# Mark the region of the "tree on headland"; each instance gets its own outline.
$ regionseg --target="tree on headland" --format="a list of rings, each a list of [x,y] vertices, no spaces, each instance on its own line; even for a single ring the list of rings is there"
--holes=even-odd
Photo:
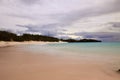
[[[18,36],[15,34],[10,32],[4,31],[0,31],[0,41],[14,41],[14,37],[15,38]]]
[[[42,35],[28,34],[25,33],[25,34],[19,36],[14,33],[9,32],[5,31],[0,31],[0,41],[16,41],[20,42],[25,41],[45,41],[54,42],[58,42],[59,40],[59,39],[54,37]],[[100,40],[90,39],[82,39],[78,40],[72,39],[65,39],[67,40],[61,39],[61,41],[66,42],[102,42]]]
[[[101,40],[89,39],[83,39],[77,40],[73,39],[69,39],[63,40],[62,38],[62,41],[73,43],[71,42],[101,42]]]
[[[26,34],[20,35],[22,36],[18,36],[15,34],[10,32],[4,31],[0,31],[0,41],[20,41],[18,42],[25,41],[45,41],[54,42],[58,42],[59,40],[59,39],[52,37],[40,35]]]

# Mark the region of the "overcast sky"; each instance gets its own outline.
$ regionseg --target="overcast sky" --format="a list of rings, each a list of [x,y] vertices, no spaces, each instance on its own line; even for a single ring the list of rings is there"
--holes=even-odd
[[[46,35],[62,38],[73,38],[77,39],[84,38],[90,38],[99,39],[105,41],[120,41],[120,0],[0,0],[0,30],[6,30],[14,32],[18,34],[26,33],[30,33]]]

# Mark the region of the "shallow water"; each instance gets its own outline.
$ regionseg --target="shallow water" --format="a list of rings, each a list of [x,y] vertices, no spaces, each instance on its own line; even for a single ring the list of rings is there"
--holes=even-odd
[[[60,56],[65,57],[73,57],[87,60],[100,61],[98,62],[108,63],[110,65],[114,65],[114,67],[118,67],[119,69],[120,65],[120,42],[104,42],[100,43],[57,43],[53,44],[39,45],[41,44],[33,45],[22,45],[22,49],[23,49],[27,50],[31,52],[42,53],[40,52],[52,55]]]
[[[73,55],[78,55],[76,56],[81,55],[87,55],[91,54],[89,55],[107,56],[105,55],[120,57],[120,42],[110,42],[112,43],[108,42],[110,43],[106,42],[107,43],[104,42],[100,43],[59,43],[43,45],[37,44],[39,45],[24,45],[20,47],[23,47],[23,49],[32,51],[33,52],[42,52],[40,51],[47,52],[57,54],[60,52],[63,52],[62,56],[63,55],[66,53],[68,53],[69,56],[69,53]]]

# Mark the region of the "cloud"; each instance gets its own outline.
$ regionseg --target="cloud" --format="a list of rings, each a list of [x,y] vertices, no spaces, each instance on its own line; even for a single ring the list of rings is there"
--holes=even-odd
[[[109,3],[106,3],[110,5],[106,5],[106,4],[101,6],[100,4],[100,6],[90,7],[87,8],[82,10],[81,9],[76,11],[72,11],[68,13],[64,14],[60,14],[56,15],[55,13],[56,17],[57,18],[64,24],[67,25],[71,25],[71,23],[75,23],[73,22],[89,17],[87,18],[92,17],[94,17],[103,15],[107,15],[108,14],[120,12],[120,5],[117,3],[120,3],[119,1],[114,1],[114,3],[108,2]]]
[[[113,26],[111,27],[120,28],[120,22],[109,22],[108,24],[112,25]]]
[[[80,37],[75,35],[70,35],[70,34],[78,32],[93,32],[94,34],[85,36],[90,37],[96,33],[94,32],[101,32],[99,33],[105,32],[107,33],[112,32],[116,32],[116,33],[120,32],[120,27],[119,29],[120,21],[120,1],[118,0],[0,0],[0,29],[3,29],[10,30],[17,33],[22,33],[26,32],[33,33],[37,33],[45,35],[49,35],[59,37],[61,36],[66,37]],[[110,35],[106,36],[105,37],[111,37],[111,35],[109,36]],[[104,36],[102,36],[102,40],[103,38]]]
[[[116,32],[117,33],[113,32],[77,32],[79,33],[75,33],[72,35],[83,36],[84,38],[88,38],[99,39],[103,41],[120,41],[120,33]]]
[[[20,0],[22,3],[29,6],[29,5],[40,4],[41,2],[41,0]]]
[[[28,32],[29,33],[30,32],[35,33],[33,32],[38,32],[42,35],[44,35],[56,37],[61,35],[65,35],[65,33],[64,33],[66,30],[62,28],[60,28],[62,27],[56,24],[48,24],[46,25],[15,25],[17,26],[26,28],[28,29],[24,32]]]
[[[24,12],[24,14],[18,13],[16,14],[8,14],[14,17],[29,18],[34,19],[35,17],[35,20],[39,16],[51,16],[51,18],[55,18],[56,20],[61,21],[59,22],[65,24],[70,24],[71,22],[75,22],[75,21],[80,19],[83,18],[87,17],[98,16],[111,13],[118,12],[120,11],[120,5],[117,3],[120,3],[120,1],[116,0],[112,0],[100,1],[96,0],[97,3],[96,4],[95,3],[95,1],[93,1],[92,2],[93,6],[89,5],[91,4],[85,3],[89,1],[88,0],[82,1],[84,0],[79,1],[79,0],[72,1],[74,0],[69,1],[67,0],[65,1],[61,0],[63,1],[53,0],[19,0],[23,2],[23,3],[30,4],[35,4],[33,5],[37,4],[35,3],[40,4],[39,2],[44,3],[44,5],[40,6],[42,5],[34,6],[24,7],[26,11],[22,10],[22,13]],[[84,6],[82,5],[78,7],[85,7],[85,9],[77,8],[78,6],[74,8],[75,7],[71,5],[73,5],[71,2],[73,2],[76,4],[78,4],[74,2],[76,2],[81,3],[88,6]],[[107,3],[106,4],[102,4],[100,5],[98,3],[104,3],[103,2]],[[66,6],[66,3],[68,4],[70,4]],[[27,10],[31,10],[31,12],[30,12]],[[33,15],[32,17],[32,14],[35,14],[35,16]],[[70,6],[72,8],[69,8]],[[23,5],[22,3],[21,5]],[[67,8],[65,7],[69,7]],[[96,5],[97,4],[99,5],[97,5]]]

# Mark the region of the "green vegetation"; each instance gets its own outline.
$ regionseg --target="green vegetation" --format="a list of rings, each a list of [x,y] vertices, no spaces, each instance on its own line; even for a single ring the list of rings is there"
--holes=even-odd
[[[9,32],[5,31],[0,31],[0,41],[15,41],[19,42],[26,41],[46,41],[53,42],[57,42],[60,40],[57,38],[48,36],[38,35],[28,34],[24,34],[20,36],[18,36],[14,33]],[[76,39],[66,39],[68,40],[61,39],[61,41],[68,42],[102,42],[100,40],[88,39],[74,40]]]
[[[4,31],[0,31],[0,41],[19,41],[17,42],[25,41],[45,41],[54,42],[58,42],[59,40],[59,39],[52,37],[40,35],[26,34],[20,35],[22,36],[18,36],[15,34],[10,32]]]
[[[0,31],[0,41],[13,41],[13,39],[14,39],[18,36],[16,34],[4,31]]]
[[[61,40],[63,41],[72,43],[73,42],[102,42],[100,40],[90,39],[82,39],[78,40],[72,39],[68,39],[66,40]]]

